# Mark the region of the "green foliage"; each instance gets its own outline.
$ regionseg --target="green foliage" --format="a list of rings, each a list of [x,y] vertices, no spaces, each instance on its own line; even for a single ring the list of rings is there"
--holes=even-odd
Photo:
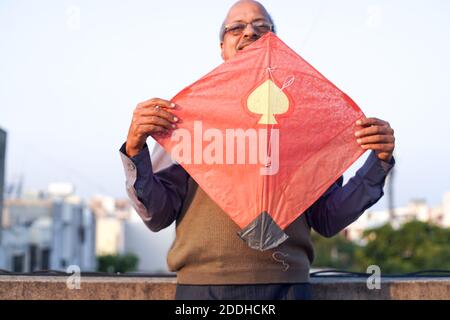
[[[450,269],[450,229],[446,229],[433,225],[417,221],[412,221],[405,224],[398,230],[393,230],[390,225],[385,225],[379,228],[365,231],[363,237],[368,241],[367,245],[363,248],[362,255],[358,257],[358,261],[367,263],[365,265],[375,264],[379,265],[383,273],[397,273],[412,272],[427,269]]]
[[[138,266],[139,258],[134,254],[129,253],[124,255],[105,255],[97,256],[97,271],[102,272],[109,272],[114,273],[121,272],[119,273],[131,272],[136,271]]]
[[[450,270],[450,229],[436,226],[418,221],[412,221],[405,224],[396,231],[388,224],[364,232],[363,239],[367,244],[363,247],[345,239],[341,234],[328,240],[314,233],[312,237],[315,245],[316,258],[312,267],[327,267],[352,271],[365,272],[369,265],[379,265],[383,274],[405,273],[429,269],[443,269]]]
[[[315,258],[313,267],[325,267],[339,269],[352,270],[356,271],[355,260],[356,250],[359,249],[357,245],[346,239],[341,233],[331,238],[325,238],[314,232],[313,231],[312,236],[315,249]]]

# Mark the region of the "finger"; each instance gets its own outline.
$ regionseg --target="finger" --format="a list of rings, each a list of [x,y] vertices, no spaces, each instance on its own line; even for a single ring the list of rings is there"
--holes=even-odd
[[[394,134],[394,130],[388,127],[384,126],[380,126],[376,125],[377,126],[372,126],[355,132],[355,136],[359,137],[363,137],[373,135],[381,134],[392,135]]]
[[[394,144],[390,143],[387,143],[383,144],[367,144],[361,145],[362,148],[368,150],[368,149],[377,151],[386,152],[392,152],[394,149]]]
[[[356,125],[362,126],[363,127],[367,127],[373,125],[385,126],[388,123],[384,121],[377,118],[362,118],[358,120],[357,119]]]
[[[140,126],[143,125],[154,125],[161,126],[169,130],[177,128],[176,127],[176,125],[170,122],[163,118],[156,116],[145,116],[143,117],[142,117],[136,121],[136,124]]]
[[[141,125],[139,126],[138,127],[138,132],[139,134],[147,136],[150,135],[157,133],[166,133],[169,131],[164,127],[156,125]]]
[[[174,123],[178,122],[179,120],[180,119],[173,114],[169,112],[164,109],[154,110],[156,109],[141,109],[137,111],[139,117],[140,116],[157,116],[163,118],[168,121]]]
[[[174,109],[176,106],[176,104],[170,101],[158,98],[152,98],[137,105],[137,109],[148,108],[153,108],[157,106],[160,106],[161,108]]]
[[[396,140],[395,139],[393,136],[387,135],[372,135],[363,138],[357,139],[357,142],[362,145],[367,144],[390,143],[392,143]]]

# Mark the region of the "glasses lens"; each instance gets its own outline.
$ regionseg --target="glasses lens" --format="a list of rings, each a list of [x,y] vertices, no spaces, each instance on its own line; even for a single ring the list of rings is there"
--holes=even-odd
[[[226,30],[234,35],[238,35],[242,33],[245,29],[246,28],[246,24],[242,23],[235,23],[231,25]]]
[[[263,34],[268,32],[271,31],[271,25],[265,22],[256,22],[252,24],[252,25],[256,33],[257,32],[259,34]]]

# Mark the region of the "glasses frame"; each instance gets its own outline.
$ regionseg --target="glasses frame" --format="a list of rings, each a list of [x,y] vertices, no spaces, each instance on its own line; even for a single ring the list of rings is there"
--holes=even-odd
[[[245,27],[243,30],[234,36],[242,35],[242,34],[246,29],[248,25],[252,25],[253,30],[259,35],[265,34],[265,33],[269,32],[273,32],[274,28],[274,24],[264,20],[256,20],[249,23],[243,22],[236,22],[225,25],[223,29],[223,38],[227,33],[231,32],[230,27],[238,24],[245,25]],[[257,30],[258,27],[254,27],[256,26],[254,25],[258,23],[265,23],[269,28],[270,29],[266,32],[262,32],[258,33]]]

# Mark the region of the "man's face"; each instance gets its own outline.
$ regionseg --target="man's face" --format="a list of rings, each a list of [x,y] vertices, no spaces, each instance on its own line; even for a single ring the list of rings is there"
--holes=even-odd
[[[258,4],[259,3],[248,1],[238,3],[231,8],[225,22],[225,25],[230,25],[237,22],[251,23],[252,22],[268,22],[267,12]],[[240,35],[236,35],[231,32],[225,33],[223,41],[221,43],[222,59],[227,60],[234,56],[238,51],[243,49],[248,45],[259,39],[263,35],[257,33],[254,29],[250,23]]]

